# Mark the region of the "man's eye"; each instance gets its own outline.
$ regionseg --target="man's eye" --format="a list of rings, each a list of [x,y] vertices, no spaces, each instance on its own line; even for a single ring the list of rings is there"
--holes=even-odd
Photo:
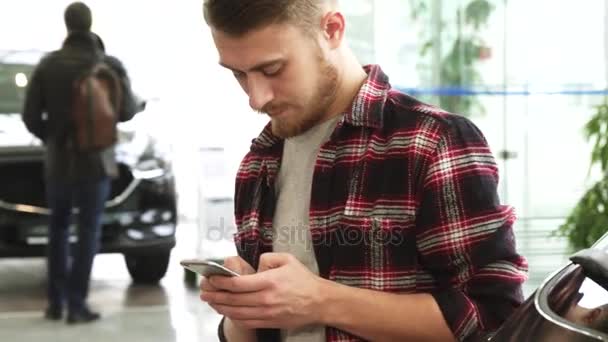
[[[282,69],[281,65],[276,65],[274,66],[273,66],[263,69],[263,74],[266,76],[275,76],[279,74]]]
[[[233,71],[233,74],[235,78],[240,79],[244,77],[245,75],[245,73],[237,71]]]

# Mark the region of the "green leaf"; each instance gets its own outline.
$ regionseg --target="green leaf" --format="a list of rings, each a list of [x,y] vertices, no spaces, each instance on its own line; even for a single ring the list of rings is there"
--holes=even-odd
[[[420,55],[424,57],[428,52],[434,45],[434,42],[430,40],[426,42],[425,42],[421,48],[420,51]]]
[[[608,179],[605,175],[604,178],[593,185],[583,196],[579,201],[566,220],[558,229],[555,233],[555,235],[567,237],[570,245],[574,250],[590,247],[593,243],[608,231]]]
[[[415,20],[419,18],[427,12],[428,10],[427,2],[423,0],[410,0],[410,15],[411,19]]]
[[[465,23],[473,26],[477,30],[484,24],[487,22],[490,15],[494,8],[495,7],[486,0],[474,0],[468,4],[465,10]]]

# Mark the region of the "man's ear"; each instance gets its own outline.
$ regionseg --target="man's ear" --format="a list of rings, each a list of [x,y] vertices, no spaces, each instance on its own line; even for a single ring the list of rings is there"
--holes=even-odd
[[[601,317],[603,309],[599,307],[589,311],[584,317],[584,322],[586,326],[594,326],[594,323]]]
[[[329,47],[333,49],[338,48],[341,44],[344,38],[345,26],[345,19],[342,13],[330,11],[323,17],[322,24],[322,32],[324,37],[328,43]]]

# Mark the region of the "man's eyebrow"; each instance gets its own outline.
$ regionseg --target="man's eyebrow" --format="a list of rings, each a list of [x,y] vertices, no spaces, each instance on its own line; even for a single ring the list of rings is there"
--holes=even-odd
[[[266,68],[275,65],[275,64],[284,62],[284,58],[278,58],[276,59],[275,59],[259,63],[259,64],[255,65],[248,70],[246,70],[250,72],[255,71],[261,71]],[[220,61],[219,64],[225,68],[232,70],[232,71],[243,72],[242,70],[239,70],[228,65]]]

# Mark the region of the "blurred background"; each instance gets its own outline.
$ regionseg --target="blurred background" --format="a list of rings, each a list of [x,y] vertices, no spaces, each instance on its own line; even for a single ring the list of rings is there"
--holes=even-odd
[[[518,247],[530,262],[530,278],[524,288],[527,297],[547,275],[565,263],[572,251],[588,246],[606,230],[608,218],[603,204],[608,204],[608,186],[604,180],[608,156],[608,111],[606,103],[608,29],[606,0],[348,0],[341,3],[347,18],[347,38],[362,63],[380,63],[396,88],[472,119],[483,131],[500,165],[500,200],[516,208],[518,219],[515,225]],[[248,108],[248,101],[231,74],[218,66],[218,57],[202,15],[202,0],[165,1],[87,0],[94,17],[92,30],[104,39],[107,53],[119,57],[125,64],[137,93],[149,101],[149,108],[133,122],[121,127],[132,144],[141,136],[147,136],[142,145],[154,144],[170,167],[176,202],[175,235],[177,243],[158,285],[136,283],[137,271],[127,269],[120,253],[98,255],[94,266],[91,301],[107,316],[99,324],[71,329],[42,320],[44,305],[45,264],[42,258],[0,257],[0,340],[34,341],[43,338],[60,341],[75,341],[81,338],[154,341],[214,341],[218,317],[200,302],[189,275],[185,274],[177,262],[184,257],[222,258],[235,253],[231,238],[234,227],[232,215],[233,179],[241,158],[268,119]],[[21,144],[37,145],[15,119],[31,69],[43,53],[59,48],[66,34],[62,15],[70,0],[3,0],[0,4],[0,147],[9,149]],[[141,157],[130,172],[133,180],[141,170]],[[5,173],[0,188],[11,182],[12,173]],[[40,246],[45,240],[30,240],[25,242]]]

